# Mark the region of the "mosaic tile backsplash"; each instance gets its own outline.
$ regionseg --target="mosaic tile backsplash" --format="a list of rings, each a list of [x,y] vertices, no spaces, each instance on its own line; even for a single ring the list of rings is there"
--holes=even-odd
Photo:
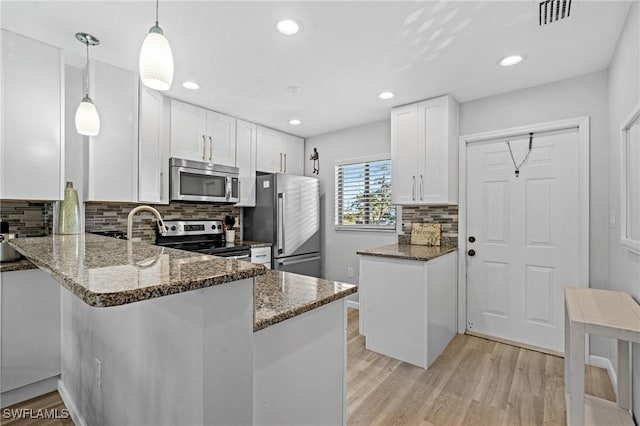
[[[52,202],[38,201],[27,201],[17,200],[3,201],[0,201],[0,220],[9,222],[9,228],[10,232],[22,237],[50,235],[52,231]]]
[[[402,206],[402,226],[403,234],[399,235],[399,243],[409,244],[411,236],[411,227],[412,223],[440,223],[442,226],[442,245],[457,244],[458,232],[458,205],[441,205],[439,206]]]
[[[173,203],[169,205],[153,205],[159,212],[164,220],[215,219],[223,220],[226,215],[230,215],[236,218],[235,228],[236,232],[236,240],[239,240],[241,226],[239,222],[240,214],[240,208],[232,206],[219,206],[208,204]],[[126,231],[127,225],[127,218],[129,211],[140,204],[114,203],[92,203],[85,203],[85,228],[86,232],[111,230]],[[155,218],[150,212],[141,212],[134,217],[133,226],[133,238],[140,238],[144,241],[155,241]]]
[[[0,201],[0,220],[9,222],[10,232],[23,236],[35,236],[50,235],[52,231],[53,213],[54,203],[38,201],[12,201]],[[85,203],[85,232],[115,230],[126,232],[128,212],[139,204],[129,203],[93,203]],[[240,236],[240,208],[229,206],[219,206],[208,204],[173,203],[169,205],[154,205],[165,220],[174,219],[223,219],[227,214],[236,217],[236,241]],[[134,217],[133,237],[138,237],[145,241],[155,241],[155,219],[149,212],[142,212]]]

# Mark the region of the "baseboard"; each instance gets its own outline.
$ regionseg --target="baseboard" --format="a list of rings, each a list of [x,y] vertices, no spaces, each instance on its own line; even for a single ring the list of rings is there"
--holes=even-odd
[[[610,359],[601,356],[589,355],[589,365],[596,367],[602,368],[606,370],[610,379],[615,392],[617,399],[617,374]]]
[[[87,426],[85,419],[81,415],[77,407],[66,388],[61,378],[57,383],[57,389],[65,405],[68,410],[73,421],[76,426]]]
[[[359,301],[349,300],[347,300],[346,303],[347,308],[352,308],[360,310],[359,309],[359,305],[360,307]]]
[[[37,397],[56,390],[57,383],[59,376],[58,375],[46,379],[14,389],[8,391],[2,392],[0,400],[1,400],[1,408],[3,408]]]

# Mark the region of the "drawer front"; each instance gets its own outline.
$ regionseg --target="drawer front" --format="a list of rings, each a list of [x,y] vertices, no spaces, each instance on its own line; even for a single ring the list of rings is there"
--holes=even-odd
[[[251,248],[251,263],[271,263],[271,247],[257,247],[255,248]]]

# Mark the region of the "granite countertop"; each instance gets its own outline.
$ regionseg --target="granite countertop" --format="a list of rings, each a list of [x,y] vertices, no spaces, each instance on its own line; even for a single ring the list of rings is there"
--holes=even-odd
[[[247,240],[240,240],[239,244],[242,245],[246,245],[252,247],[250,248],[267,247],[271,247],[272,245],[271,243],[267,242],[263,242]]]
[[[39,268],[30,261],[26,259],[21,259],[15,261],[0,263],[0,272],[22,271],[23,270],[37,269]]]
[[[376,256],[381,257],[405,259],[409,260],[428,261],[457,250],[457,245],[428,246],[407,244],[393,244],[377,248],[362,250],[355,252],[359,255]]]
[[[55,236],[11,239],[10,245],[38,267],[48,272],[65,287],[89,305],[99,307],[115,306],[183,292],[258,276],[267,270],[264,266],[236,260],[156,246],[141,242],[132,242],[90,234]]]
[[[255,311],[254,332],[278,323],[352,294],[357,291],[357,286],[349,284],[312,277],[281,271],[267,270],[266,274],[256,277],[255,298]]]

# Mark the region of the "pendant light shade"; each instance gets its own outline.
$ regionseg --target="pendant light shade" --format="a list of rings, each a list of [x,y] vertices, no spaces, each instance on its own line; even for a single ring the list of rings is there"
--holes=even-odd
[[[100,119],[96,108],[92,100],[87,95],[79,105],[76,111],[75,118],[75,124],[77,132],[82,135],[91,136],[95,136],[99,134],[100,126]]]
[[[92,100],[89,96],[89,81],[90,75],[89,46],[99,45],[100,41],[93,35],[86,33],[76,33],[76,38],[81,42],[86,45],[86,67],[85,94],[76,111],[75,118],[75,124],[77,132],[82,135],[89,136],[98,136],[100,129],[100,119],[96,108]]]
[[[154,90],[165,91],[170,89],[173,80],[174,68],[174,64],[172,52],[168,40],[163,36],[163,31],[158,24],[158,6],[159,0],[156,0],[156,16],[155,25],[150,28],[149,32],[145,38],[140,52],[139,63],[139,71],[141,80],[144,85]]]

